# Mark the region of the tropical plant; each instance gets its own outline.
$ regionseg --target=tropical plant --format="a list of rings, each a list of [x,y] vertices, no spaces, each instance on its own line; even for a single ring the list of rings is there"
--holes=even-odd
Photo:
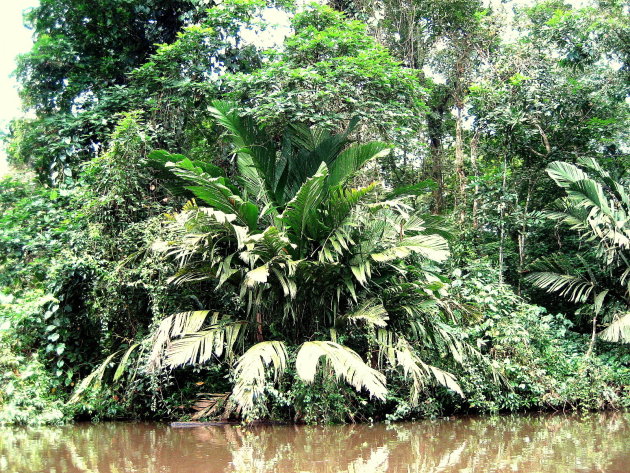
[[[246,346],[256,340],[236,362],[233,400],[247,415],[263,395],[269,368],[277,378],[287,368],[287,350],[300,343],[296,357],[296,375],[305,382],[313,382],[319,358],[325,357],[335,376],[381,400],[386,392],[384,375],[374,368],[390,366],[412,382],[412,400],[417,403],[420,390],[429,379],[462,393],[452,375],[421,360],[423,350],[444,346],[460,361],[467,352],[462,341],[448,329],[447,319],[438,308],[444,285],[432,264],[446,260],[450,254],[444,232],[432,227],[405,202],[404,192],[387,192],[376,182],[355,189],[348,186],[351,176],[370,161],[389,152],[389,146],[381,142],[353,143],[350,138],[356,122],[340,135],[293,124],[278,142],[248,118],[240,118],[234,103],[216,101],[211,112],[226,130],[237,158],[238,175],[230,181],[218,167],[158,150],[151,156],[187,184],[184,188],[194,196],[171,221],[179,236],[175,241],[155,243],[154,248],[176,258],[181,268],[170,280],[176,284],[210,279],[217,290],[231,292],[241,300],[241,318],[215,317],[203,329],[205,315],[177,322],[177,330],[169,332],[170,321],[165,321],[153,343],[152,363],[173,367],[204,362],[227,353],[230,357],[237,345]],[[367,365],[356,351],[336,341],[341,336],[364,350],[370,360]],[[320,340],[329,332],[332,340]],[[413,260],[418,267],[407,266]]]
[[[630,342],[630,314],[628,310],[630,298],[630,182],[626,174],[615,176],[608,172],[594,158],[580,158],[577,165],[564,162],[552,162],[547,169],[549,176],[566,191],[566,196],[555,203],[556,210],[547,213],[548,217],[578,232],[584,243],[588,245],[593,257],[589,258],[588,251],[571,261],[560,252],[539,260],[533,266],[535,271],[527,276],[528,280],[536,286],[564,297],[573,302],[587,304],[582,310],[592,313],[592,336],[589,353],[593,351],[599,315],[605,314],[610,325],[599,334],[605,340],[619,342]]]

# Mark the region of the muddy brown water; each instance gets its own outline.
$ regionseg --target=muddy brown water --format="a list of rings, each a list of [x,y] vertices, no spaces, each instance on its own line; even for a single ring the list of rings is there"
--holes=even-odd
[[[492,473],[514,472],[543,473],[585,472],[630,473],[630,413],[613,412],[578,416],[550,415],[466,418],[411,423],[317,427],[307,426],[223,426],[188,428],[177,428],[155,423],[122,423],[78,424],[55,428],[0,428],[0,472],[19,473],[214,473],[222,472],[337,473],[423,472]]]

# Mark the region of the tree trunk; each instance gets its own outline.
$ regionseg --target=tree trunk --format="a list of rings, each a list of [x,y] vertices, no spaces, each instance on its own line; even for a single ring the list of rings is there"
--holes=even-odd
[[[256,341],[259,343],[264,341],[263,330],[263,317],[261,313],[257,311],[256,316]]]
[[[467,181],[464,166],[463,134],[462,113],[463,103],[457,105],[456,127],[455,140],[455,166],[458,179],[457,205],[460,210],[460,222],[464,221],[466,209],[466,189]]]
[[[502,200],[499,204],[500,214],[500,235],[499,258],[499,283],[503,285],[504,279],[504,256],[505,234],[505,198],[507,175],[507,158],[505,155],[503,165],[502,190],[501,195]]]
[[[478,222],[477,215],[478,217],[479,198],[479,171],[477,163],[477,154],[479,138],[479,133],[476,131],[471,141],[470,150],[470,155],[471,165],[475,179],[474,191],[473,200],[472,211],[472,215],[473,227],[476,228],[478,227]]]
[[[527,222],[529,207],[531,200],[532,189],[534,184],[532,180],[529,178],[527,192],[521,227],[518,237],[519,263],[519,278],[517,291],[519,296],[521,295],[522,287],[522,275],[524,270],[526,254],[527,230],[528,226]]]
[[[429,138],[431,162],[431,177],[436,182],[437,186],[434,192],[434,202],[433,213],[438,214],[442,212],[444,204],[443,155],[443,135],[444,119],[450,99],[450,94],[442,92],[441,95],[437,96],[431,111],[428,115],[427,120],[427,126]]]
[[[594,315],[593,319],[592,328],[592,334],[591,339],[588,350],[586,354],[587,357],[590,357],[593,353],[595,347],[597,330],[597,315]]]

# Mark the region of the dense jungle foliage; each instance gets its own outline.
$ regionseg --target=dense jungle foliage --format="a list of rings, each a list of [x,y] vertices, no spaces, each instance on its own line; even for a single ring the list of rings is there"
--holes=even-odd
[[[0,181],[0,423],[59,423],[74,419],[120,419],[139,418],[265,420],[317,423],[413,419],[471,412],[626,408],[630,406],[630,182],[629,166],[630,6],[623,0],[595,0],[588,6],[548,0],[527,6],[518,1],[444,0],[332,0],[327,3],[250,0],[97,0],[43,0],[24,16],[35,37],[32,50],[18,58],[16,72],[27,117],[12,122],[4,142],[14,172]]]

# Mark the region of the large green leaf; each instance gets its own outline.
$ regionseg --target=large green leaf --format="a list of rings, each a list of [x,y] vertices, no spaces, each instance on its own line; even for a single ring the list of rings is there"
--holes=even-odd
[[[263,191],[263,186],[268,200],[274,195],[275,189],[277,168],[276,163],[276,151],[274,145],[270,140],[270,136],[262,131],[250,117],[239,117],[237,103],[226,101],[214,101],[209,110],[221,125],[227,129],[235,152],[239,157],[239,169],[246,172],[243,176],[245,184],[252,186],[250,192],[260,195]]]
[[[338,155],[336,159],[329,165],[330,174],[329,181],[329,186],[335,186],[343,183],[353,174],[371,160],[388,155],[391,149],[390,145],[379,142],[372,142],[363,144],[355,144]]]
[[[588,179],[589,176],[582,170],[578,167],[569,163],[559,161],[555,161],[548,165],[546,170],[549,176],[560,186],[566,189],[570,184],[580,180]]]
[[[323,162],[314,176],[306,181],[292,200],[287,205],[280,218],[289,231],[293,236],[295,243],[301,248],[305,246],[306,239],[310,237],[315,239],[321,227],[321,223],[317,214],[319,206],[324,198],[326,189],[326,179],[328,175],[328,168]]]

